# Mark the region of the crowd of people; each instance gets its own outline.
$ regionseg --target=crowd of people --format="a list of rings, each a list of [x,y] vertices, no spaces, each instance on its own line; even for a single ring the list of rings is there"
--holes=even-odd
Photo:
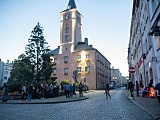
[[[69,83],[67,83],[64,85],[61,84],[60,87],[57,83],[53,84],[49,84],[43,83],[45,84],[41,84],[38,88],[36,85],[32,84],[31,84],[28,86],[25,84],[22,85],[22,90],[21,88],[22,94],[21,100],[32,101],[32,99],[41,99],[57,97],[59,96],[59,95],[60,90],[62,94],[64,93],[67,99],[68,98],[69,98],[73,96],[74,95],[76,95],[76,88],[74,82],[73,84]],[[6,102],[8,99],[8,88],[7,84],[4,84],[2,94],[3,92],[3,95],[2,102]],[[83,97],[83,92],[84,86],[81,81],[78,86],[79,93],[79,97]]]
[[[53,85],[54,84],[48,84],[44,83],[46,84],[41,84],[40,87],[36,87],[36,86],[32,84],[28,86],[27,87],[25,83],[22,87],[22,100],[24,100],[24,98],[29,101],[32,101],[32,99],[36,99],[40,98],[42,99],[55,97],[59,95],[58,93],[59,89],[59,85],[57,83]]]
[[[64,90],[65,92],[66,98],[69,98],[73,96],[74,95],[76,95],[76,91],[75,93],[76,89],[75,84],[73,84],[73,85],[68,83],[64,86]],[[78,86],[79,93],[79,97],[83,97],[83,92],[84,86],[81,81]]]
[[[149,85],[145,87],[142,81],[138,82],[137,80],[135,84],[135,86],[132,81],[129,81],[127,86],[126,89],[130,90],[131,97],[135,97],[133,95],[134,89],[136,92],[136,94],[138,98],[141,94],[142,97],[154,97],[156,93],[157,94],[160,94],[158,90],[157,92],[154,88],[153,81],[153,79],[151,79],[149,84],[147,84]]]

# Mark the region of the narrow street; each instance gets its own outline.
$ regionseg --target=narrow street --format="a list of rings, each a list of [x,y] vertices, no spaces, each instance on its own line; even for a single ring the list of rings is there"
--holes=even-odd
[[[89,96],[89,99],[80,101],[64,103],[54,104],[0,104],[0,115],[2,119],[3,120],[45,120],[43,119],[50,120],[151,120],[153,119],[138,107],[134,104],[125,96],[124,92],[124,88],[121,88],[113,90],[110,91],[112,99],[106,99],[104,93],[102,90],[91,92],[84,95]]]

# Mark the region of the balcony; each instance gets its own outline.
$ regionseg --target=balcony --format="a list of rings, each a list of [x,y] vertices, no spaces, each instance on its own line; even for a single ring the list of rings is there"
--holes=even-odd
[[[85,74],[89,74],[90,72],[91,71],[86,71]]]
[[[77,62],[81,62],[81,59],[77,59]]]
[[[78,74],[81,74],[81,72],[78,72]]]
[[[88,58],[86,58],[85,61],[90,61],[90,59]]]

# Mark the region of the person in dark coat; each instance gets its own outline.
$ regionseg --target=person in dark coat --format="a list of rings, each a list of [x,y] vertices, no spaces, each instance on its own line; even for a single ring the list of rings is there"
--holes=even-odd
[[[28,93],[27,100],[32,101],[33,88],[33,84],[31,84],[28,89]]]
[[[139,84],[137,80],[136,82],[136,87],[137,97],[139,97]]]
[[[108,99],[108,96],[111,98],[109,91],[109,84],[107,83],[105,87],[105,89],[106,99]]]
[[[73,82],[73,95],[76,95],[75,90],[75,84]]]
[[[131,82],[130,80],[128,84],[128,88],[130,91],[131,97],[135,97],[133,96],[134,86],[132,80]]]
[[[78,87],[79,87],[79,97],[83,97],[83,85],[81,81]]]
[[[140,81],[140,92],[141,90],[140,94],[142,95],[143,89],[144,89],[144,85],[141,79]]]
[[[6,83],[4,83],[3,90],[3,95],[2,102],[7,102],[8,100],[8,87]]]
[[[22,98],[21,98],[23,102],[24,96],[27,96],[27,93],[26,84],[23,84],[22,89]]]

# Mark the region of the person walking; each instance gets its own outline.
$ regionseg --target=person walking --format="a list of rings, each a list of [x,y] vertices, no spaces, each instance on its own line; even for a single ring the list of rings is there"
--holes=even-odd
[[[140,81],[140,92],[141,96],[144,89],[144,85],[141,79]]]
[[[129,91],[130,90],[131,97],[135,98],[134,97],[134,92],[133,94],[134,88],[134,86],[132,81],[129,81],[128,86]]]
[[[79,97],[83,97],[83,86],[82,82],[80,82],[79,87]]]
[[[70,98],[70,86],[68,82],[66,85],[66,98]]]
[[[73,95],[77,96],[76,95],[75,88],[75,84],[73,82]]]
[[[139,84],[137,80],[136,82],[136,89],[137,97],[139,97]]]
[[[71,83],[70,85],[70,95],[72,98],[73,94],[73,87]]]
[[[3,95],[2,102],[7,102],[8,100],[8,86],[5,82],[4,84],[3,89]]]
[[[108,99],[108,96],[111,98],[109,91],[109,84],[107,83],[105,87],[105,89],[106,99]]]
[[[43,84],[41,84],[40,89],[41,95],[41,99],[44,99],[44,89],[45,89]]]
[[[23,84],[22,89],[22,102],[24,98],[24,96],[27,96],[26,85],[27,84]]]
[[[28,101],[32,101],[33,88],[33,84],[31,84],[28,89],[28,94],[27,99]]]

